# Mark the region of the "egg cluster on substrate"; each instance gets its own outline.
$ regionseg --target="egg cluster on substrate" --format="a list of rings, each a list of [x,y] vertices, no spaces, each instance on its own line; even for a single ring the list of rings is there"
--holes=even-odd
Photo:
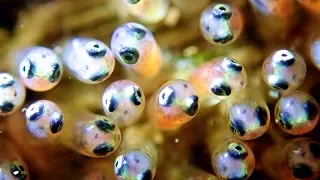
[[[272,179],[286,178],[291,179],[314,179],[320,175],[319,143],[311,139],[303,138],[291,139],[297,135],[313,134],[319,120],[319,104],[311,95],[314,84],[319,83],[311,77],[319,74],[314,67],[319,68],[318,62],[320,58],[319,35],[315,33],[305,45],[307,52],[291,47],[295,42],[289,38],[296,24],[295,17],[299,10],[298,5],[286,0],[262,1],[248,0],[250,6],[254,13],[256,28],[259,38],[267,42],[256,65],[252,64],[250,57],[255,51],[244,52],[237,55],[231,52],[242,44],[257,45],[246,39],[245,29],[249,22],[245,11],[233,3],[213,3],[205,8],[199,18],[201,35],[210,45],[202,51],[213,51],[226,48],[225,53],[213,53],[200,64],[194,55],[202,54],[201,47],[192,55],[184,55],[191,59],[193,66],[186,66],[187,78],[177,79],[171,76],[177,67],[175,50],[166,50],[172,54],[168,61],[163,48],[147,25],[161,22],[169,12],[169,1],[139,0],[141,1],[124,0],[120,3],[135,22],[127,22],[117,26],[110,37],[110,47],[100,40],[83,36],[76,36],[69,38],[61,45],[62,51],[58,52],[46,47],[36,46],[24,49],[25,54],[18,60],[17,72],[1,72],[0,77],[0,116],[5,119],[0,128],[4,130],[3,142],[9,144],[13,142],[19,151],[12,153],[15,157],[4,153],[0,154],[0,177],[7,179],[31,179],[28,168],[32,169],[32,175],[40,174],[45,177],[49,171],[44,167],[54,167],[41,161],[48,160],[55,164],[68,161],[69,167],[60,173],[75,171],[74,177],[82,179],[102,179],[106,178],[126,180],[167,179],[188,179],[197,177],[211,179],[238,179],[259,178],[255,173],[262,171]],[[269,155],[264,148],[269,144],[275,148],[283,147],[287,140],[288,144],[275,156],[279,159],[262,162]],[[298,1],[303,9],[314,16],[319,16],[319,12],[307,1]],[[267,41],[272,34],[278,35],[282,32],[279,38],[281,48]],[[276,162],[276,166],[281,167],[285,170],[278,174],[269,171],[272,162]],[[39,158],[32,164],[32,153],[39,153]],[[278,11],[277,7],[287,7],[288,11]],[[26,90],[34,99],[25,98]],[[4,151],[9,151],[15,148],[7,146]],[[62,160],[56,160],[60,155],[66,156]],[[123,72],[116,72],[116,68],[120,68]],[[310,66],[309,58],[315,66]],[[24,144],[31,149],[23,149]],[[102,167],[110,166],[112,170]],[[182,2],[174,1],[177,5]]]

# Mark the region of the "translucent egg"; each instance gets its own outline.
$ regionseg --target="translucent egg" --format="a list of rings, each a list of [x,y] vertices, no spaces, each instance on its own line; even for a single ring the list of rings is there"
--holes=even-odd
[[[19,66],[19,71],[20,77],[25,86],[30,89],[34,91],[38,91],[40,92],[47,91],[53,88],[58,84],[61,79],[63,71],[63,67],[62,62],[59,56],[53,51],[47,48],[43,47],[34,47],[29,49],[27,54],[23,58]]]
[[[249,140],[255,139],[259,137],[267,131],[270,121],[270,113],[268,108],[266,104],[259,103],[251,98],[241,98],[243,99],[236,100],[229,108],[227,112],[229,123],[230,130],[240,139]]]
[[[77,38],[73,38],[68,41],[63,49],[62,58],[66,66],[73,74],[77,79],[85,83],[90,84],[97,84],[102,82],[106,80],[112,73],[114,69],[115,65],[115,60],[111,50],[102,42],[98,40],[89,38],[83,38],[79,37]]]
[[[161,66],[161,55],[160,50],[155,39],[152,34],[147,28],[140,24],[134,23],[125,23],[117,28],[113,33],[111,41],[111,48],[117,60],[123,65],[130,70],[134,72],[140,76],[146,78],[153,77],[159,73]]]
[[[285,95],[279,99],[276,105],[275,110],[275,119],[280,128],[286,132],[295,135],[299,135],[307,133],[314,129],[314,128],[318,122],[319,118],[319,106],[315,99],[309,95],[299,91],[295,91]]]
[[[29,177],[25,164],[22,163],[18,161],[14,161],[10,162],[6,160],[1,162],[0,163],[0,179],[3,180],[24,180],[29,179]]]
[[[137,180],[141,179],[152,180],[155,174],[156,170],[156,162],[152,155],[147,152],[143,150],[138,148],[133,148],[135,149],[128,149],[120,153],[117,157],[114,164],[114,171],[116,176],[118,180]]]
[[[25,88],[20,81],[10,74],[2,72],[0,72],[0,116],[5,116],[11,114],[21,107],[25,100],[26,95],[26,91]]]
[[[230,139],[225,142],[220,144],[214,151],[212,155],[212,159],[211,161],[213,169],[216,175],[223,179],[239,179],[244,180],[249,178],[253,171],[255,167],[255,158],[253,153],[251,149],[243,142],[239,140],[235,139]]]
[[[198,102],[199,98],[193,86],[188,81],[182,80],[171,80],[160,87],[159,91],[155,95],[151,105],[150,115],[153,121],[160,129],[169,130],[178,128],[189,121],[197,114],[199,107]]]
[[[287,50],[277,50],[267,57],[263,64],[262,71],[262,75],[264,80],[269,87],[275,90],[282,92],[287,92],[292,91],[298,88],[303,82],[306,76],[307,71],[305,62],[302,57],[298,54],[294,52]]]
[[[190,76],[189,81],[194,85],[202,103],[206,105],[206,106],[210,106],[214,105],[218,103],[222,100],[226,98],[231,96],[236,95],[243,90],[247,83],[247,74],[243,66],[233,59],[226,57],[219,57],[198,67]]]
[[[285,175],[287,178],[294,179],[314,179],[320,175],[320,143],[319,143],[308,138],[297,138],[288,143],[284,149],[284,156],[283,163]]]
[[[83,154],[92,157],[104,157],[109,155],[113,153],[117,149],[120,144],[121,140],[121,134],[118,126],[114,124],[102,116],[94,115],[96,116],[92,116],[91,120],[85,121],[79,121],[75,128],[74,138],[77,145],[77,150]]]
[[[310,51],[311,59],[314,65],[319,69],[320,69],[320,36],[319,36],[311,42]]]
[[[63,113],[62,113],[60,108],[54,103],[50,101],[46,100],[40,100],[33,103],[29,106],[25,112],[25,116],[27,121],[27,126],[28,130],[31,134],[37,138],[42,139],[46,139],[50,138],[55,137],[59,134],[63,127]]]
[[[107,87],[103,94],[102,100],[103,108],[108,118],[113,120],[117,125],[121,126],[125,125],[129,125],[137,121],[141,116],[144,110],[145,104],[145,97],[143,92],[141,88],[135,83],[128,80],[120,80],[114,82]]]
[[[203,35],[205,39],[209,42],[213,44],[229,44],[235,41],[240,35],[242,33],[244,21],[243,20],[243,16],[239,10],[235,7],[230,6],[232,5],[219,3],[215,3],[209,7],[210,8],[205,9],[201,16],[200,23],[200,28]]]
[[[169,8],[169,1],[167,0],[125,0],[130,3],[124,3],[122,8],[128,13],[139,21],[149,24],[154,24],[159,22],[163,20],[166,16],[168,12]]]

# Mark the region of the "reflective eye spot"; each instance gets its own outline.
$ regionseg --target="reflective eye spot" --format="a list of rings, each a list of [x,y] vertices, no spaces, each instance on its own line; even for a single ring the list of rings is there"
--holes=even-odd
[[[129,34],[136,38],[138,40],[142,40],[145,36],[146,35],[146,31],[140,28],[133,26],[129,26]]]
[[[231,93],[231,89],[228,85],[224,84],[220,84],[222,85],[216,85],[211,88],[212,93],[213,93],[218,96],[229,96]]]
[[[246,149],[241,144],[237,143],[231,143],[228,147],[228,152],[230,155],[231,156],[236,159],[245,159],[248,155],[248,153]]]
[[[284,128],[289,130],[292,129],[292,124],[290,122],[290,118],[291,118],[289,113],[287,112],[280,112],[279,115],[279,121],[280,123]]]
[[[199,100],[198,96],[195,95],[191,97],[190,100],[191,103],[186,106],[188,107],[184,110],[186,114],[190,115],[188,116],[193,116],[197,113],[198,109],[198,98]]]
[[[213,15],[217,18],[222,18],[226,20],[229,20],[232,15],[231,7],[225,4],[217,4],[213,9]]]
[[[113,124],[109,121],[105,119],[101,120],[96,120],[95,123],[99,130],[100,130],[107,133],[114,130],[115,129],[115,125]]]
[[[175,94],[174,89],[170,86],[166,87],[160,92],[158,99],[159,101],[159,103],[162,107],[163,106],[168,107],[172,105],[176,97]]]
[[[288,83],[286,81],[282,80],[278,80],[273,86],[275,89],[282,90],[287,90],[289,87]]]
[[[14,107],[13,103],[8,102],[4,102],[4,103],[0,105],[0,112],[7,113],[11,112],[14,108]]]
[[[292,166],[291,169],[292,173],[294,176],[295,177],[300,179],[304,179],[311,178],[313,175],[312,169],[307,165],[302,163],[301,164],[297,164]]]
[[[27,119],[31,121],[35,121],[41,118],[41,117],[45,112],[45,108],[43,104],[39,102],[33,104],[27,109],[26,114]]]
[[[93,153],[98,156],[105,156],[110,153],[114,151],[114,148],[112,147],[113,146],[107,143],[103,143],[101,144],[100,144],[94,148]]]
[[[125,47],[121,49],[120,48],[119,54],[124,63],[132,65],[132,64],[136,64],[139,58],[139,54],[137,50],[135,49],[137,48],[131,48]]]
[[[109,75],[109,73],[107,72],[100,72],[102,73],[95,74],[92,76],[90,78],[91,81],[99,81],[103,79]]]
[[[242,122],[240,122],[242,121],[238,119],[234,119],[230,122],[229,126],[233,133],[238,135],[240,136],[244,136],[246,132],[245,129],[245,128]]]
[[[57,63],[56,62],[53,66],[52,74],[49,79],[50,82],[53,83],[57,81],[60,77],[61,73],[60,65]]]
[[[15,82],[15,81],[11,76],[4,74],[2,74],[0,78],[0,88],[6,88],[12,86]]]
[[[19,180],[23,180],[27,179],[27,175],[24,168],[23,167],[19,162],[12,162],[14,163],[10,164],[10,170],[11,174],[15,177],[15,179]]]
[[[50,124],[50,129],[53,134],[55,134],[61,131],[61,130],[63,126],[63,116],[61,115],[60,114],[57,118],[52,120]]]
[[[30,60],[29,59],[25,59],[23,62],[22,60],[21,67],[22,65],[21,74],[23,77],[27,77],[29,79],[35,76],[36,72],[36,67],[34,63]]]
[[[267,116],[267,112],[261,107],[259,106],[255,108],[255,112],[254,113],[258,120],[261,126],[267,125],[266,124],[266,122],[268,117]]]
[[[232,40],[233,38],[233,34],[231,33],[227,33],[227,34],[216,36],[213,38],[213,41],[217,43],[225,44]]]
[[[106,103],[105,101],[108,111],[110,112],[114,112],[117,108],[118,104],[118,100],[113,96],[112,96],[108,99],[106,99]]]
[[[90,41],[92,42],[88,42],[85,46],[85,48],[89,56],[93,58],[100,58],[104,56],[107,52],[106,48],[103,45],[99,45],[99,43],[94,41]]]
[[[235,61],[231,59],[229,59],[228,67],[233,71],[238,73],[242,71],[243,67]]]
[[[317,107],[313,102],[309,101],[307,101],[304,105],[304,109],[307,115],[308,120],[313,120],[318,116],[319,112],[318,108]]]
[[[138,180],[152,180],[152,174],[151,170],[147,169],[149,170],[147,170],[142,174],[138,177]]]
[[[140,89],[138,88],[132,87],[134,88],[134,92],[136,93],[132,94],[131,98],[131,102],[132,101],[134,105],[138,106],[141,105],[142,101],[142,94]]]

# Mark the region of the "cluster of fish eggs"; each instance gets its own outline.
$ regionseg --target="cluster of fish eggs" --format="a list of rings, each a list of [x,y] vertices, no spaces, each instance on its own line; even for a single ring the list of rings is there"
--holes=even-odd
[[[116,151],[121,142],[121,135],[120,128],[129,126],[137,122],[141,118],[148,106],[148,117],[155,127],[163,131],[177,130],[196,116],[201,107],[205,111],[218,103],[239,95],[247,84],[247,73],[243,65],[233,58],[221,56],[213,59],[197,67],[186,80],[178,79],[171,80],[163,84],[147,104],[144,91],[137,83],[128,79],[118,80],[108,85],[101,96],[101,102],[105,115],[88,114],[86,121],[76,123],[76,140],[81,154],[92,157],[105,157]],[[86,84],[100,84],[109,78],[113,74],[116,59],[124,69],[143,80],[156,78],[161,70],[163,62],[161,54],[161,49],[151,31],[140,23],[128,22],[117,27],[111,36],[110,48],[104,43],[96,39],[84,37],[74,37],[66,41],[60,54],[46,47],[33,47],[26,50],[26,54],[20,59],[18,69],[18,76],[4,72],[0,72],[0,116],[7,116],[22,108],[26,95],[26,88],[32,91],[43,92],[51,90],[58,85],[65,71],[69,72],[79,81]],[[263,79],[269,88],[280,93],[282,97],[277,102],[274,111],[275,121],[284,132],[293,135],[301,135],[311,132],[318,123],[319,115],[319,106],[317,102],[312,96],[297,90],[304,81],[307,74],[307,68],[304,58],[297,52],[288,48],[275,50],[266,57],[261,70]],[[226,118],[230,132],[235,136],[220,144],[212,153],[212,169],[219,178],[226,179],[248,179],[255,168],[255,158],[251,148],[243,141],[256,139],[263,135],[268,129],[272,115],[267,104],[248,96],[244,98],[236,98],[228,107]],[[214,3],[204,10],[200,19],[200,30],[205,40],[214,45],[223,46],[233,43],[240,37],[245,25],[244,17],[238,8],[230,4]],[[64,127],[64,111],[54,102],[47,100],[37,100],[24,109],[26,123],[29,133],[39,139],[52,139],[58,137]],[[314,178],[320,174],[319,143],[309,139],[298,138],[287,145],[285,149],[286,155],[283,161],[284,168],[296,179]],[[156,171],[156,159],[151,152],[141,147],[128,147],[118,155],[114,164],[114,172],[117,179],[133,180],[150,180],[154,178]],[[24,179],[30,178],[25,174],[23,165],[9,166],[5,163],[0,166],[0,171]],[[310,52],[315,66],[320,67],[319,51],[320,45],[320,38],[313,40]],[[149,0],[125,0],[126,5],[130,8],[151,8]],[[302,6],[309,10],[313,7],[306,1],[301,1]],[[257,10],[261,10],[256,1],[251,0],[251,6]],[[165,10],[168,5],[165,1],[159,1]],[[152,20],[163,18],[160,12],[153,12],[159,14]],[[147,17],[141,21],[150,22]],[[302,156],[296,149],[303,151]],[[153,11],[146,11],[146,16]],[[141,14],[134,14],[137,18]],[[7,174],[0,174],[4,178]],[[317,9],[312,12],[319,13]]]

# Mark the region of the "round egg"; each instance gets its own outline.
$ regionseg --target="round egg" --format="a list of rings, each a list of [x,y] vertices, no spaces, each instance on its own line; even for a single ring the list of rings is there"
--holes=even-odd
[[[119,26],[113,33],[111,40],[111,48],[116,59],[124,66],[139,76],[143,78],[148,78],[153,77],[158,74],[161,68],[161,53],[156,41],[151,32],[147,28],[140,24],[134,23],[126,23]]]
[[[104,81],[109,77],[110,77],[113,72],[115,65],[115,60],[112,51],[102,42],[98,40],[90,38],[76,37],[68,40],[63,50],[62,54],[62,58],[66,66],[73,74],[77,79],[84,83],[91,84],[96,84],[100,83]]]
[[[311,58],[312,61],[315,66],[319,69],[320,69],[320,35],[318,35],[318,37],[314,39],[311,43],[311,45],[309,51]]]
[[[211,161],[213,169],[216,175],[223,179],[235,179],[244,180],[249,178],[253,171],[255,167],[255,158],[253,153],[251,149],[243,142],[239,140],[232,138],[223,143],[219,144],[213,153]]]
[[[29,49],[27,53],[23,58],[19,65],[19,74],[22,81],[26,87],[34,91],[42,92],[47,91],[53,88],[58,84],[61,79],[63,71],[63,67],[62,62],[59,56],[53,51],[47,48],[43,47],[34,47]]]
[[[3,180],[24,180],[29,179],[29,175],[26,168],[25,164],[22,163],[18,161],[14,161],[10,162],[7,160],[2,160],[4,161],[0,162],[0,179]]]
[[[307,71],[305,62],[303,58],[298,54],[289,50],[282,49],[284,50],[278,50],[274,52],[269,56],[266,59],[263,64],[262,71],[262,75],[264,80],[269,87],[275,90],[282,92],[287,92],[292,91],[298,88],[303,82],[306,76]]]
[[[46,100],[40,100],[33,103],[26,109],[25,114],[26,119],[27,123],[27,128],[30,133],[35,137],[41,139],[48,139],[54,137],[55,137],[59,134],[63,127],[63,114],[60,108],[53,102]]]
[[[291,179],[295,179],[299,180],[306,179],[314,179],[320,176],[320,143],[308,138],[298,138],[289,142],[283,150],[284,154],[283,164],[284,174],[285,177],[289,177]]]
[[[301,135],[309,132],[314,129],[314,128],[318,122],[319,118],[319,106],[317,102],[314,98],[309,95],[299,91],[294,91],[281,97],[278,101],[275,107],[275,120],[281,129],[290,134],[297,135]]]
[[[4,116],[12,114],[14,112],[21,107],[25,100],[26,95],[26,91],[25,88],[20,81],[10,74],[8,73],[0,72],[0,116]]]
[[[200,66],[195,70],[194,70],[188,80],[194,85],[202,103],[208,106],[212,106],[218,103],[222,100],[233,95],[236,95],[243,90],[247,83],[247,74],[243,66],[233,59],[226,57],[218,57]]]
[[[122,11],[124,11],[137,20],[137,21],[148,24],[154,24],[158,23],[164,19],[165,19],[169,9],[169,0],[125,0],[126,2],[121,7]]]
[[[244,25],[243,16],[237,7],[234,7],[228,4],[219,3],[215,3],[204,10],[201,16],[200,23],[200,27],[202,34],[207,41],[212,44],[222,45],[229,44],[235,41],[239,37],[242,32]]]
[[[102,102],[104,111],[109,119],[111,119],[119,126],[130,125],[137,121],[141,117],[144,110],[145,104],[145,97],[143,92],[141,88],[135,83],[128,80],[118,80],[109,85],[105,90],[102,97]]]
[[[149,114],[152,118],[153,122],[161,129],[167,130],[174,129],[178,128],[189,121],[197,114],[199,107],[198,103],[199,99],[197,94],[192,84],[187,81],[183,80],[171,80],[160,87],[159,91],[155,95],[151,105],[151,110],[150,108]]]
[[[239,138],[245,140],[250,140],[255,139],[259,137],[267,131],[270,121],[270,113],[268,108],[266,104],[259,103],[251,98],[241,98],[232,103],[227,112],[227,116],[229,121],[229,127],[233,134],[234,134]]]
[[[95,115],[92,120],[78,122],[75,128],[74,132],[74,138],[77,145],[77,150],[83,154],[92,157],[104,157],[109,155],[117,149],[120,144],[121,140],[121,135],[120,130],[117,125],[113,124],[113,123],[102,116]]]
[[[114,171],[116,176],[118,180],[152,180],[155,174],[156,169],[156,165],[154,160],[151,155],[140,149],[129,149],[119,154],[116,159],[114,165]]]

